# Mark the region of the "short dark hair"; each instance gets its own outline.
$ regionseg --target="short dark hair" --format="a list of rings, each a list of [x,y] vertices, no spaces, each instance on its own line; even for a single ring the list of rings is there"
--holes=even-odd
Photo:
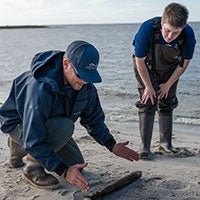
[[[170,3],[169,5],[165,7],[162,17],[162,24],[164,23],[168,23],[172,26],[178,28],[183,28],[186,24],[189,14],[189,13],[188,9],[184,6],[180,4],[176,3]]]

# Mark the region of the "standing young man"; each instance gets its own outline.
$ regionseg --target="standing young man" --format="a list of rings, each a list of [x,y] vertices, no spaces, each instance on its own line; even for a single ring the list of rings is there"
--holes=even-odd
[[[26,165],[23,170],[23,177],[27,180],[34,186],[40,188],[53,189],[57,187],[59,182],[56,177],[46,172],[45,169],[51,172],[55,172],[59,175],[64,177],[70,183],[85,191],[89,190],[89,183],[81,173],[82,169],[87,166],[79,149],[73,138],[74,126],[75,121],[80,117],[80,124],[85,127],[90,135],[100,144],[104,146],[116,155],[131,161],[138,160],[138,153],[126,147],[129,142],[117,143],[104,122],[105,117],[101,107],[97,91],[93,83],[101,82],[101,78],[97,70],[99,59],[99,54],[96,48],[88,42],[82,41],[74,41],[68,47],[66,52],[60,51],[48,51],[36,54],[32,61],[30,71],[25,72],[14,80],[10,95],[0,109],[0,114],[1,130],[9,135],[8,143],[10,148],[10,166],[15,168],[23,165],[22,159],[27,153],[26,160]]]
[[[192,28],[187,23],[189,13],[185,6],[175,3],[170,3],[164,10],[162,17],[157,17],[148,20],[143,23],[135,36],[133,44],[135,48],[134,61],[136,77],[138,84],[138,89],[140,96],[140,100],[135,104],[139,110],[139,120],[141,140],[142,142],[140,150],[141,158],[148,159],[152,159],[153,156],[150,150],[154,119],[155,111],[158,111],[158,117],[160,137],[160,149],[168,153],[173,151],[172,140],[173,109],[177,107],[178,103],[176,95],[176,91],[179,77],[182,75],[188,66],[191,59],[192,59],[196,41],[195,40],[195,36]]]

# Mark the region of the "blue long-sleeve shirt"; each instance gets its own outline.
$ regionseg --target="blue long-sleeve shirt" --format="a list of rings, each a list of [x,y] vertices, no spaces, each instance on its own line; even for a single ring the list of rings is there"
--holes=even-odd
[[[151,19],[149,19],[144,22],[143,22],[139,28],[139,29],[134,38],[134,42],[133,43],[135,52],[135,56],[139,57],[140,58],[147,56],[150,50],[150,46],[152,35],[153,20]],[[195,36],[194,32],[192,28],[189,24],[186,24],[182,31],[185,35],[187,39],[186,46],[185,59],[192,59],[196,42]],[[162,34],[160,34],[160,44],[164,44],[163,45],[167,44],[164,40],[162,36]],[[174,46],[177,42],[176,38],[175,40],[169,43],[170,45]],[[159,18],[161,17],[157,17],[155,18]]]

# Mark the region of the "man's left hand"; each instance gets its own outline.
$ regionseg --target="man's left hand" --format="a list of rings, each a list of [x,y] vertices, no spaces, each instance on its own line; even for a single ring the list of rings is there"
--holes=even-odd
[[[120,157],[124,158],[130,161],[135,161],[133,160],[138,161],[139,159],[139,154],[133,150],[125,146],[129,144],[128,140],[127,142],[119,143],[115,144],[115,146],[113,148],[112,152],[116,155]]]

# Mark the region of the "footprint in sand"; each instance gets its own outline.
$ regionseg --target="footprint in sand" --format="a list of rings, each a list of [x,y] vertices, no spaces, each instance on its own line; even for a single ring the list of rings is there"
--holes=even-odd
[[[187,187],[187,184],[181,181],[177,180],[163,180],[160,184],[160,185],[162,188],[172,190],[170,189],[177,190],[181,190]]]

